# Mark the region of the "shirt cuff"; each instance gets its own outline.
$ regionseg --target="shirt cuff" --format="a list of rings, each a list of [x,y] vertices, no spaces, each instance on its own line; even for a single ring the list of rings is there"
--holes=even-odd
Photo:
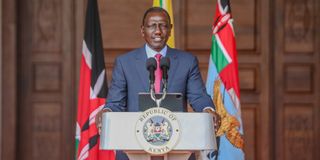
[[[206,109],[210,109],[211,111],[215,112],[215,109],[209,106],[206,107],[202,110],[205,111]]]
[[[111,112],[113,111],[109,108],[106,108],[106,107],[101,110]]]

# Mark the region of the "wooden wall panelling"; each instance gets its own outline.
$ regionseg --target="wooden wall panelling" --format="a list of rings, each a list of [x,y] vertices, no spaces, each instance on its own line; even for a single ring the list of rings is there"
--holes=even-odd
[[[320,84],[318,83],[320,80],[320,54],[320,45],[320,27],[317,26],[320,26],[320,1],[315,1],[314,5],[315,9],[315,11],[314,11],[316,16],[314,17],[315,21],[314,26],[315,40],[314,44],[315,50],[315,55],[313,60],[315,63],[314,68],[315,66],[315,72],[318,73],[314,75],[315,82],[314,83],[314,103],[314,111],[315,115],[313,120],[314,122],[314,130],[315,130],[314,134],[315,136],[313,140],[315,144],[313,149],[314,157],[318,159],[320,159],[320,151],[319,153],[320,147],[320,141],[318,136],[320,135],[320,88]],[[319,140],[317,141],[314,140]]]
[[[241,89],[242,92],[253,93],[258,93],[258,95],[261,91],[260,86],[261,88],[260,82],[261,84],[260,74],[261,74],[259,70],[260,66],[259,64],[255,64],[251,63],[253,64],[244,64],[240,66],[239,67],[239,76]]]
[[[62,79],[61,77],[62,89],[61,97],[60,101],[62,105],[62,111],[61,115],[62,127],[61,147],[62,159],[73,159],[75,154],[75,148],[74,150],[75,142],[75,126],[76,108],[76,99],[78,94],[75,91],[76,86],[74,82],[76,78],[74,73],[80,71],[74,67],[75,61],[75,54],[79,54],[79,52],[74,52],[76,51],[75,46],[75,33],[74,29],[76,25],[74,21],[75,17],[74,12],[74,8],[75,0],[61,0],[62,6],[62,36],[60,40],[61,44],[62,52],[62,56],[61,60],[62,66]]]
[[[2,48],[2,23],[3,25],[2,18],[3,20],[2,15],[2,0],[0,0],[0,10],[1,8],[0,15],[0,27],[1,25],[0,34],[0,49],[1,47],[0,52],[0,89],[2,92],[2,71],[3,73],[2,68],[2,53],[3,55]],[[2,108],[2,94],[0,94],[0,158],[2,158],[2,125],[3,127],[2,122],[2,116],[3,118],[2,112],[3,114],[2,110],[3,106]]]
[[[258,126],[256,126],[257,130],[257,139],[256,141],[257,147],[256,151],[257,155],[256,159],[267,160],[272,159],[273,153],[273,146],[272,139],[274,138],[272,134],[272,120],[273,116],[272,109],[272,103],[273,99],[271,95],[272,78],[272,74],[271,53],[272,44],[270,42],[272,30],[270,25],[272,18],[271,16],[272,10],[270,6],[271,2],[267,0],[256,0],[257,7],[255,7],[256,17],[256,22],[257,27],[254,32],[256,35],[255,39],[256,45],[255,47],[258,54],[257,58],[259,58],[258,64],[260,65],[258,72],[258,76],[261,81],[258,81],[258,92],[260,88],[259,97],[259,105],[257,113],[257,120]]]
[[[19,90],[18,121],[19,125],[18,146],[18,159],[28,160],[49,159],[73,159],[74,151],[75,106],[74,77],[74,54],[73,11],[73,0],[43,0],[36,0],[31,2],[20,1],[19,4],[19,38],[18,46],[19,50],[19,74],[18,78]]]
[[[319,141],[316,135],[319,133],[319,119],[314,117],[319,117],[319,84],[317,83],[319,80],[319,48],[315,47],[319,39],[319,30],[315,25],[319,20],[318,3],[313,0],[300,1],[296,0],[284,0],[275,2],[275,23],[274,28],[278,28],[275,33],[275,51],[274,55],[275,63],[275,86],[274,90],[275,94],[275,112],[276,116],[275,123],[275,149],[276,155],[275,159],[283,160],[292,159],[304,159],[308,160],[315,159],[319,159]]]
[[[313,154],[313,150],[315,143],[314,138],[315,140],[314,129],[314,106],[311,104],[285,104],[284,107],[283,117],[284,123],[283,121],[284,127],[283,125],[284,135],[285,139],[283,140],[284,144],[284,148],[283,152],[285,159],[290,159],[305,160],[303,159],[311,160],[316,159]]]
[[[2,18],[3,20],[2,15],[2,0],[0,0],[0,10],[1,8],[0,15],[0,27],[1,25],[0,34],[0,49],[1,47],[0,52],[0,89],[2,92],[2,53],[3,55],[2,48],[2,23],[3,25]],[[0,94],[0,159],[2,156],[2,116],[3,118],[2,112],[3,114],[2,110],[3,106],[2,108],[2,94]]]
[[[1,28],[0,53],[1,58],[0,59],[1,81],[0,106],[0,127],[1,125],[0,134],[0,159],[11,160],[15,160],[16,156],[15,154],[16,150],[16,132],[17,134],[16,121],[17,116],[16,114],[17,96],[16,98],[17,91],[16,76],[17,72],[16,61],[17,53],[16,44],[17,40],[16,37],[17,33],[16,26],[17,25],[16,16],[17,9],[16,8],[16,1],[12,1],[0,0],[0,11],[0,24]]]
[[[34,102],[32,105],[33,115],[32,123],[33,136],[32,134],[33,143],[28,147],[32,147],[33,151],[32,154],[28,153],[36,160],[42,159],[44,158],[52,160],[60,159],[62,156],[61,150],[62,148],[62,142],[61,140],[63,135],[61,131],[62,127],[62,120],[61,115],[63,110],[62,105],[58,102]]]
[[[299,94],[309,95],[313,93],[314,93],[314,66],[311,64],[296,64],[288,63],[284,65],[284,92],[288,94]]]
[[[281,152],[283,152],[283,143],[278,142],[282,142],[283,136],[280,131],[282,128],[281,113],[282,107],[281,98],[276,98],[278,97],[282,97],[282,93],[281,93],[283,86],[281,79],[277,78],[282,76],[282,68],[278,65],[277,64],[282,61],[283,57],[282,58],[283,38],[283,29],[279,29],[283,27],[283,21],[282,23],[283,17],[283,1],[274,1],[274,5],[273,6],[275,11],[274,16],[275,17],[274,22],[274,28],[279,28],[275,30],[274,37],[275,42],[274,45],[274,54],[273,58],[275,66],[274,71],[274,86],[276,86],[279,88],[275,88],[274,95],[274,112],[275,116],[274,125],[274,133],[272,133],[276,136],[274,138],[275,144],[275,154],[274,159],[280,160],[284,159],[282,155],[281,156]],[[280,18],[275,18],[277,17],[282,17]]]
[[[34,53],[47,52],[56,53],[61,51],[61,46],[60,41],[62,34],[61,26],[62,12],[62,6],[61,1],[57,0],[50,1],[48,0],[41,1],[37,0],[35,0],[33,4],[33,17],[32,15],[33,23],[33,29],[32,31],[33,35],[33,39],[32,48]]]
[[[257,120],[260,115],[257,109],[258,108],[257,104],[252,103],[252,104],[247,103],[243,103],[241,104],[242,110],[242,120],[244,124],[244,129],[245,137],[245,143],[244,150],[246,154],[245,155],[245,159],[247,160],[258,159],[256,158],[259,153],[257,146],[257,142],[256,142],[258,137],[257,132],[257,125],[259,125]]]
[[[134,0],[117,0],[116,4],[113,0],[99,0],[100,12],[100,16],[103,38],[103,44],[104,48],[109,49],[113,49],[134,48],[141,47],[144,41],[141,37],[140,30],[143,15],[146,9],[152,6],[152,1],[139,1],[139,3]]]
[[[20,24],[23,24],[23,27],[18,27],[18,60],[17,58],[18,66],[18,112],[17,116],[18,126],[18,130],[17,141],[19,142],[17,150],[17,159],[31,160],[33,158],[31,152],[32,154],[32,145],[32,123],[29,121],[34,118],[32,118],[32,109],[30,100],[32,96],[31,97],[29,93],[32,89],[30,84],[32,84],[30,79],[31,79],[30,73],[31,68],[30,63],[31,56],[27,55],[32,51],[32,38],[31,40],[32,34],[31,29],[32,9],[32,3],[28,3],[25,1],[18,1],[18,20]]]
[[[174,16],[175,35],[175,44],[176,48],[185,50],[184,49],[186,48],[186,27],[186,8],[187,2],[184,0],[176,0],[172,1]]]
[[[260,5],[260,0],[240,0],[238,1],[230,1],[232,9],[232,15],[234,19],[234,27],[236,35],[237,48],[238,50],[255,51],[257,48],[257,36],[256,32],[258,28],[260,20],[261,20],[259,16],[261,13],[258,12],[261,11],[257,8],[260,8],[259,3]]]
[[[257,63],[255,64],[255,60],[250,61],[251,53],[243,56],[253,65],[259,65],[255,71],[257,72],[256,79],[257,88],[255,92],[251,92],[251,96],[257,94],[255,95],[259,95],[259,98],[255,98],[250,100],[258,100],[257,119],[257,124],[256,128],[257,132],[256,146],[256,152],[257,156],[256,159],[265,159],[263,160],[272,159],[272,145],[271,122],[272,114],[270,110],[272,98],[270,96],[270,79],[271,75],[270,54],[271,49],[270,38],[270,14],[271,12],[269,7],[271,2],[264,0],[256,1],[256,5],[255,9],[256,15],[256,28],[254,32],[256,36],[255,37],[256,42],[254,48],[253,53],[256,53]]]
[[[215,12],[215,1],[205,0],[199,0],[195,1],[191,0],[187,0],[186,3],[186,37],[185,35],[186,50],[200,50],[202,49],[209,50],[211,46],[211,35],[212,31],[211,29]]]
[[[74,79],[75,85],[75,92],[78,93],[79,82],[80,72],[80,65],[82,52],[82,48],[84,33],[84,25],[86,8],[87,4],[87,0],[76,0],[74,1],[75,17],[75,23],[74,27],[75,33],[75,41],[74,39],[75,47],[75,60],[74,64],[75,80]],[[74,107],[76,113],[77,110],[77,97],[75,97],[74,101],[76,105]],[[74,119],[76,122],[76,116],[75,114]],[[98,0],[98,5],[100,5],[99,1]],[[101,20],[101,15],[100,18]]]
[[[284,27],[284,49],[285,53],[296,53],[300,54],[311,53],[311,55],[314,51],[314,33],[313,35],[314,27],[314,19],[312,19],[312,16],[315,15],[315,10],[313,9],[314,5],[314,0],[298,1],[300,0],[289,0],[285,1],[284,12],[285,16]]]

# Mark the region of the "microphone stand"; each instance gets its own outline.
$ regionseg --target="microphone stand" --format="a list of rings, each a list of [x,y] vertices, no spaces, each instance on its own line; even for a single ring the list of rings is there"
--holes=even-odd
[[[163,93],[161,97],[162,98],[157,99],[156,95],[155,97],[154,84],[150,84],[150,93],[152,100],[156,102],[157,107],[160,107],[161,103],[165,98],[167,93],[167,80],[163,80],[163,85],[164,85],[163,89]]]
[[[167,71],[169,70],[170,64],[170,59],[168,58],[163,58],[162,60],[161,58],[160,64],[161,68],[163,71],[162,84],[163,82],[163,92],[162,96],[158,99],[157,98],[155,95],[154,86],[153,82],[150,82],[150,91],[151,99],[156,102],[157,107],[160,107],[162,101],[165,99],[167,92],[168,76]]]

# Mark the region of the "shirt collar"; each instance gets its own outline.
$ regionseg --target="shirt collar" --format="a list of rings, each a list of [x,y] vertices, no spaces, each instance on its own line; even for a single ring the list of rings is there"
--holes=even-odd
[[[154,56],[159,53],[159,52],[155,51],[148,46],[148,43],[147,45],[146,43],[145,48],[147,55],[148,58],[152,57],[156,57]],[[165,45],[165,47],[160,51],[160,54],[163,56],[161,57],[165,57],[167,52],[167,45]]]

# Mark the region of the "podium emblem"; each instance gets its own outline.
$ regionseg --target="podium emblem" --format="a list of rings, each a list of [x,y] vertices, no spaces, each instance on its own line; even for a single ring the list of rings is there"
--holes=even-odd
[[[137,139],[140,144],[145,151],[151,154],[155,155],[159,155],[164,154],[172,150],[176,144],[179,138],[180,132],[180,128],[179,123],[174,113],[164,108],[159,107],[155,107],[149,109],[142,113],[137,122],[136,127],[136,133]]]

